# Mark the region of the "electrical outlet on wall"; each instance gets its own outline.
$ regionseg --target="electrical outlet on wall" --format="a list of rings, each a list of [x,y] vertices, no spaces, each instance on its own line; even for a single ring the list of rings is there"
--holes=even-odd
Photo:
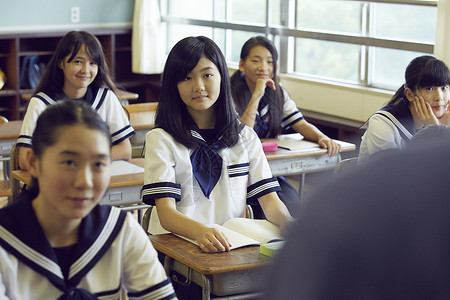
[[[80,7],[76,6],[77,7],[71,7],[70,12],[70,17],[71,23],[79,23],[80,21]]]

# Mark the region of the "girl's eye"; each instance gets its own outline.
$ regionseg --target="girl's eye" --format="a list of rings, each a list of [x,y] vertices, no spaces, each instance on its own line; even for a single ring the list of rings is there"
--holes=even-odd
[[[251,62],[256,63],[260,62],[259,61],[259,60],[254,59],[252,60],[251,61]]]
[[[183,78],[183,81],[187,81],[192,80],[190,79],[192,78],[187,76]]]
[[[425,90],[429,91],[433,91],[435,89],[432,87],[426,87]]]
[[[446,85],[441,88],[444,90],[449,90],[450,89],[450,85]]]
[[[270,64],[273,64],[273,61],[269,61],[266,63]]]
[[[90,62],[91,65],[98,65],[97,62]]]
[[[75,161],[71,160],[66,160],[62,162],[63,165],[71,167],[75,167],[76,165]]]
[[[204,76],[205,78],[209,78],[213,76],[213,74],[205,74]]]
[[[96,163],[95,161],[94,166],[96,169],[104,168],[106,165],[106,163],[101,161],[97,162]]]

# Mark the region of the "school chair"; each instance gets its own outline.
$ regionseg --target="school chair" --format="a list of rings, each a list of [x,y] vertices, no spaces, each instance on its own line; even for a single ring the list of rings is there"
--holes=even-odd
[[[350,158],[344,159],[337,163],[333,171],[333,175],[341,175],[356,168],[358,163],[358,157],[354,157]]]
[[[8,202],[11,195],[11,184],[9,180],[0,180],[0,197],[8,197]]]
[[[5,156],[0,158],[0,162],[1,160],[3,164],[4,176],[5,178],[2,180],[0,180],[0,197],[8,197],[8,202],[11,195],[11,185],[10,181],[8,177],[9,175],[7,171],[8,167],[9,157]],[[0,116],[0,124],[3,124],[8,122],[7,118],[3,116]]]
[[[144,103],[140,103],[124,105],[124,107],[130,114],[135,113],[149,111],[156,111],[158,104],[158,102],[148,102]]]
[[[19,163],[19,151],[20,147],[17,147],[16,144],[11,148],[10,157],[10,172],[14,171],[15,170],[20,170]],[[21,192],[22,187],[22,183],[18,180],[13,178],[10,173],[11,194],[10,192],[11,196],[9,200],[10,202],[17,198]]]
[[[124,109],[130,121],[131,126],[135,129],[136,134],[131,137],[130,140],[132,147],[132,157],[135,158],[139,157],[143,157],[143,151],[145,140],[146,133],[152,128],[154,127],[154,121],[158,102],[148,102],[144,103],[140,103],[125,105]]]

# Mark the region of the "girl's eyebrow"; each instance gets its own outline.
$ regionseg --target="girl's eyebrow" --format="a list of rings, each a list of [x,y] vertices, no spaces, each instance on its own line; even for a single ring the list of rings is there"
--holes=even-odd
[[[253,58],[257,58],[262,59],[263,57],[258,55],[254,55],[250,57]],[[271,59],[273,59],[273,56],[269,55],[271,56],[267,56],[266,58]]]
[[[80,156],[80,154],[76,152],[68,150],[63,150],[57,155],[65,155],[76,156]],[[108,155],[104,153],[99,153],[94,155],[97,159],[101,159],[108,158]]]
[[[205,67],[200,70],[201,72],[207,70],[213,69],[214,68],[210,66],[206,66],[208,67]]]

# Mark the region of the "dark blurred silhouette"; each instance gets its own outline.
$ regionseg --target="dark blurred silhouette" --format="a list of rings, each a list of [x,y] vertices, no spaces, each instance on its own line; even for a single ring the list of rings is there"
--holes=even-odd
[[[403,151],[374,160],[341,177],[334,177],[301,206],[298,219],[291,229],[285,246],[274,260],[263,299],[300,299],[304,300],[333,299],[450,299],[450,141],[446,139],[431,139],[427,137],[416,145],[412,144]]]
[[[442,125],[429,125],[424,127],[417,132],[410,141],[406,145],[407,148],[414,147],[418,147],[429,148],[433,147],[436,142],[444,141],[445,140],[450,141],[450,126]]]

